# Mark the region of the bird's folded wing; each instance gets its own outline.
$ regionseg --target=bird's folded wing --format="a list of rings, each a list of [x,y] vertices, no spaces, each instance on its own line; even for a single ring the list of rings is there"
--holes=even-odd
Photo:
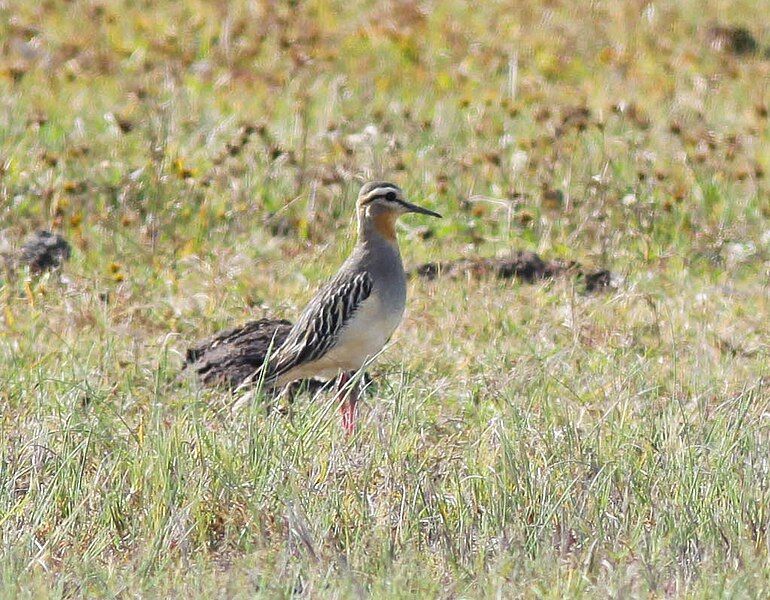
[[[284,343],[279,349],[271,365],[269,376],[274,381],[295,367],[318,360],[322,357],[335,345],[340,333],[363,301],[370,296],[372,289],[372,278],[366,271],[355,273],[341,273],[324,286],[318,294],[308,305],[292,329]]]

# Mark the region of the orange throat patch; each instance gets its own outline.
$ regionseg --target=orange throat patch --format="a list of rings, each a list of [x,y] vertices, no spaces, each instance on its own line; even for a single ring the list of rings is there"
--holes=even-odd
[[[398,217],[397,213],[390,212],[377,214],[373,219],[374,227],[377,232],[385,238],[392,241],[396,242],[396,236],[395,223]]]

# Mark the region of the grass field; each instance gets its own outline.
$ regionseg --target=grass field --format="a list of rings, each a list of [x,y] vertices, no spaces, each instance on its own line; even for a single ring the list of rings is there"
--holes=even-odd
[[[97,0],[65,2],[0,1],[0,250],[11,255],[35,228],[57,230],[73,243],[73,256],[60,271],[36,276],[23,268],[0,274],[0,598],[344,597],[633,597],[758,598],[770,596],[770,198],[770,21],[765,0],[441,2],[238,2]],[[356,436],[344,437],[332,397],[298,399],[285,417],[258,400],[236,412],[228,394],[203,390],[178,374],[187,345],[224,327],[267,315],[293,319],[320,282],[333,273],[352,245],[354,199],[361,180],[382,177],[396,181],[413,201],[443,212],[443,221],[406,217],[400,234],[405,265],[525,250],[613,272],[617,286],[591,295],[570,275],[532,284],[488,278],[410,280],[406,320],[376,367]],[[757,44],[736,41],[725,28],[746,27]]]

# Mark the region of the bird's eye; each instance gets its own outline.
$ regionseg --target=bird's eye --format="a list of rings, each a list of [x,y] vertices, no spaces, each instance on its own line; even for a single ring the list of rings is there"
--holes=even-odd
[[[396,196],[395,192],[391,192],[393,191],[389,192],[385,196],[388,201],[392,202],[396,201]]]

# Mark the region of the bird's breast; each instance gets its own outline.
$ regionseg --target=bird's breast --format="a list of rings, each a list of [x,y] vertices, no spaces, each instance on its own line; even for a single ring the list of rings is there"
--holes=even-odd
[[[378,295],[372,295],[363,302],[356,311],[350,321],[341,332],[338,342],[329,353],[329,358],[342,369],[349,370],[355,370],[361,367],[365,361],[379,353],[400,323],[402,319],[404,310],[404,303],[384,302],[382,297]]]

